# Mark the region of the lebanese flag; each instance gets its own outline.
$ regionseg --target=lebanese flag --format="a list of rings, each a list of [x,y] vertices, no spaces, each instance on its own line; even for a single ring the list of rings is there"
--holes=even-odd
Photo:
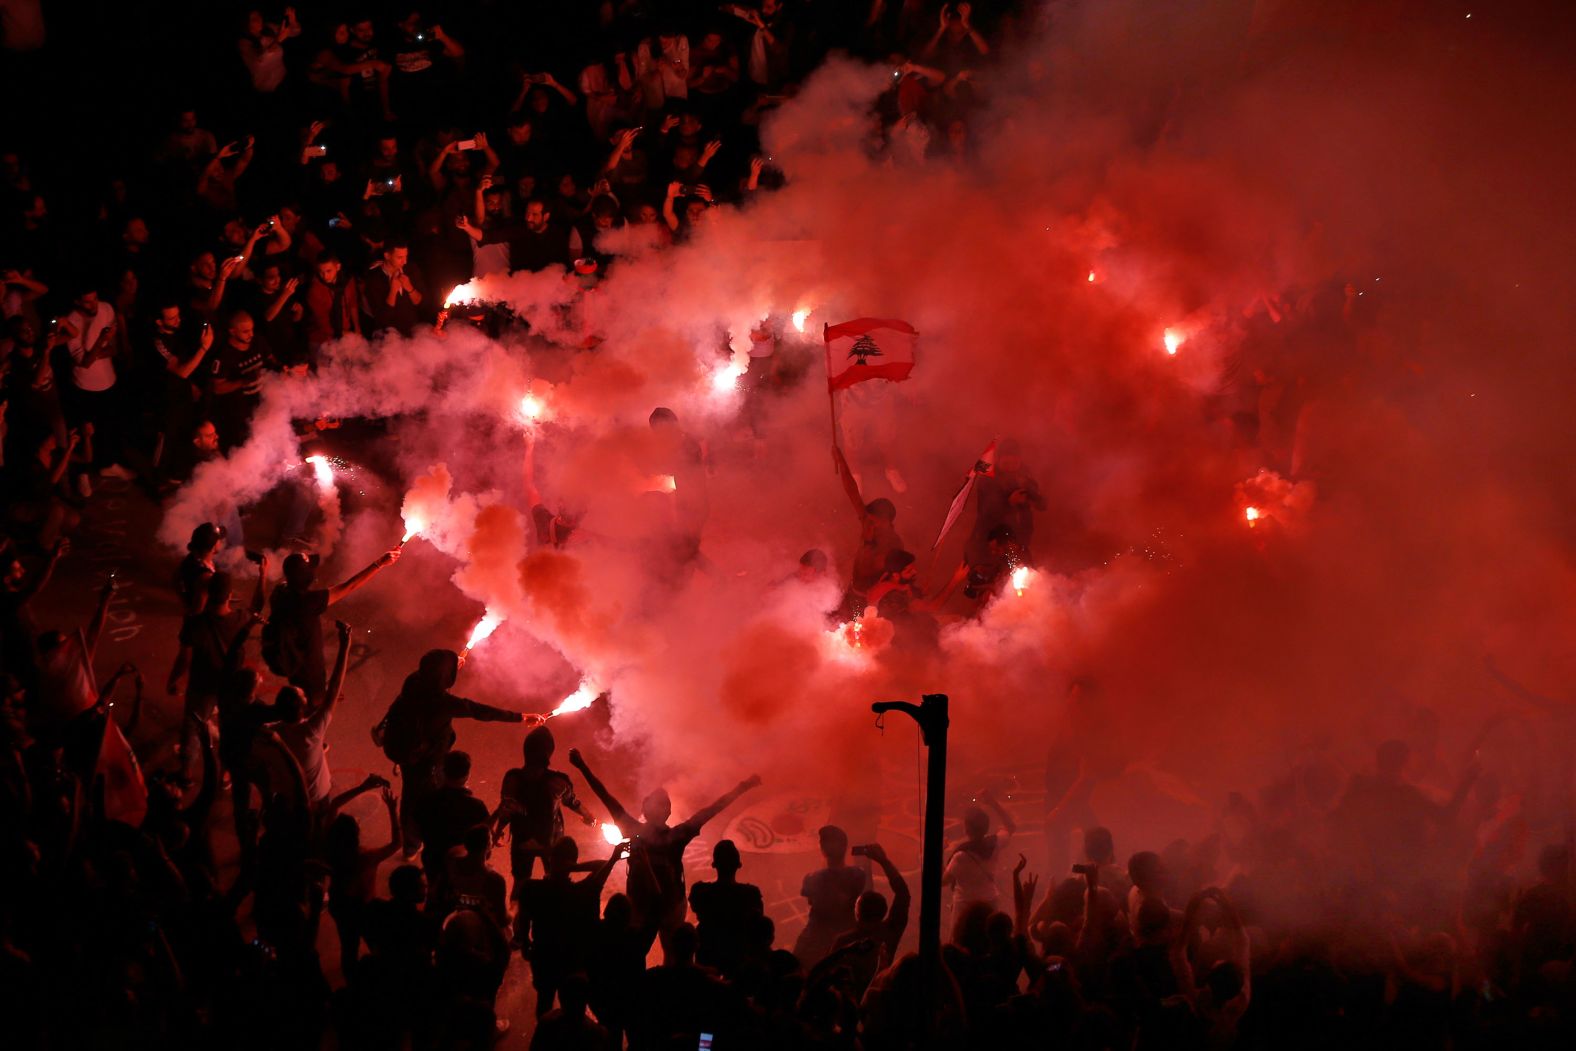
[[[908,377],[914,366],[917,331],[905,321],[892,319],[861,318],[825,328],[829,390],[834,392],[860,382],[875,379],[902,381]]]
[[[952,526],[960,515],[978,477],[994,477],[994,471],[997,442],[993,439],[985,449],[967,474],[960,488],[952,501],[943,524],[932,547],[933,551],[937,549]]]
[[[102,785],[104,818],[120,822],[139,828],[148,812],[148,792],[134,752],[112,715],[106,712],[104,732],[95,768],[95,779]]]

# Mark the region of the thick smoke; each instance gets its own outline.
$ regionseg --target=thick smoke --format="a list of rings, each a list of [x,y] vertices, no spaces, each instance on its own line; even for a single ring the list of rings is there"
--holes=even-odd
[[[588,294],[558,272],[476,280],[463,296],[509,304],[534,332],[499,344],[454,321],[441,334],[340,344],[316,379],[273,381],[249,444],[201,472],[170,508],[163,537],[175,545],[222,499],[258,497],[299,461],[291,417],[399,417],[401,467],[423,530],[406,559],[450,559],[456,616],[491,610],[508,621],[472,660],[513,662],[521,708],[554,703],[583,676],[612,693],[612,734],[643,745],[647,774],[695,797],[756,767],[779,785],[856,786],[870,777],[870,700],[944,690],[954,697],[955,778],[966,783],[990,769],[1033,770],[1056,735],[1075,733],[1115,771],[1102,818],[1147,833],[1146,811],[1201,823],[1223,795],[1314,751],[1352,769],[1431,707],[1457,744],[1508,703],[1484,670],[1485,656],[1548,694],[1574,681],[1571,466],[1558,424],[1568,413],[1569,252],[1551,232],[1572,229],[1563,183],[1572,77],[1480,17],[1464,25],[1400,19],[1359,34],[1323,5],[1282,4],[1253,21],[1231,4],[1194,4],[1156,24],[1151,4],[1061,5],[979,84],[990,97],[970,127],[967,159],[917,159],[901,142],[874,159],[867,113],[891,70],[835,59],[762,128],[765,150],[789,177],[786,190],[712,214],[687,244],[656,255],[623,232],[609,246],[628,255]],[[825,622],[837,590],[789,582],[801,551],[823,547],[845,577],[859,529],[832,470],[819,326],[859,316],[904,317],[923,334],[913,379],[847,399],[843,424],[866,498],[893,497],[899,530],[938,588],[956,564],[967,515],[933,564],[928,550],[961,474],[993,436],[1014,436],[1051,500],[1034,545],[1039,567],[1021,596],[1010,589],[979,617],[950,624],[934,657],[896,659],[876,622],[858,649]],[[706,450],[708,467],[666,488],[663,452],[645,417],[662,404]],[[774,393],[745,373],[753,332],[775,334],[779,362],[807,367],[802,384]],[[704,504],[700,569],[674,571],[662,540]],[[1104,716],[1094,724],[1066,718],[1063,691],[1075,675],[1099,681]],[[562,549],[537,543],[531,493],[577,525]],[[1549,724],[1546,741],[1569,744],[1565,724]],[[887,465],[906,478],[906,493],[888,488]],[[387,543],[403,531],[388,507]]]

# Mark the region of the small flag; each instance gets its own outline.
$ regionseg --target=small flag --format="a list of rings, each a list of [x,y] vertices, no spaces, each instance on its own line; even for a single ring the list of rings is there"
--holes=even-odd
[[[95,777],[102,785],[104,817],[108,820],[121,822],[134,827],[140,827],[148,811],[148,792],[134,752],[113,717],[106,712],[104,734],[95,767]]]
[[[917,331],[904,320],[861,318],[825,328],[829,390],[836,391],[866,380],[879,379],[902,381],[908,377],[914,366]]]
[[[994,471],[997,443],[994,438],[988,445],[968,472],[959,490],[952,501],[941,529],[932,547],[933,551],[937,549],[952,526],[960,515],[974,486],[976,479],[980,477],[994,477]]]

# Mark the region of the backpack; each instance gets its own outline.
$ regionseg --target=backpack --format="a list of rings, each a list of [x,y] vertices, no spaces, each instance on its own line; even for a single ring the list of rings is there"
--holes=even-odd
[[[390,706],[384,717],[372,730],[373,742],[380,747],[387,758],[393,763],[403,765],[418,760],[423,749],[422,728],[411,703],[402,694]]]
[[[274,674],[288,678],[299,669],[301,656],[296,647],[292,646],[286,638],[282,627],[277,619],[270,619],[263,624],[260,639],[260,653],[266,665]]]

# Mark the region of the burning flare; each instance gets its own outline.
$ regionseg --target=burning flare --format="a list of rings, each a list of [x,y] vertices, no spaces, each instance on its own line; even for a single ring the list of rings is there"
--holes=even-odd
[[[548,714],[547,719],[583,710],[589,708],[601,692],[599,688],[588,680],[583,680],[576,689]]]
[[[485,613],[472,630],[463,651],[467,653],[481,642],[490,637],[502,622],[504,618],[500,615],[494,614],[490,610]]]
[[[711,375],[711,384],[713,392],[720,395],[729,393],[737,389],[739,379],[745,374],[747,367],[739,364],[733,359],[713,371]]]
[[[333,468],[326,456],[320,455],[307,456],[305,461],[313,467],[316,481],[319,487],[324,490],[331,489],[334,485],[335,476]]]
[[[443,302],[443,307],[446,311],[456,305],[473,301],[477,298],[475,293],[474,282],[467,282],[456,286],[448,293]]]
[[[624,837],[617,824],[609,822],[605,822],[600,825],[602,835],[604,839],[608,844],[616,846],[624,841]]]
[[[541,399],[534,394],[528,393],[521,398],[519,405],[519,412],[522,418],[528,423],[534,423],[541,419],[545,407]]]
[[[1031,569],[1027,566],[1020,566],[1012,571],[1010,581],[1018,597],[1022,597],[1031,579]]]
[[[1261,517],[1261,512],[1257,507],[1252,506],[1245,507],[1244,516],[1249,527],[1253,527]]]
[[[1180,346],[1186,341],[1186,335],[1177,328],[1167,328],[1164,333],[1163,340],[1167,354],[1175,356]]]
[[[801,308],[794,311],[791,316],[791,322],[796,331],[802,333],[805,331],[805,326],[807,319],[811,312],[811,308]]]
[[[402,547],[411,539],[420,534],[424,526],[420,519],[414,516],[409,516],[405,518],[406,530],[400,542]]]

